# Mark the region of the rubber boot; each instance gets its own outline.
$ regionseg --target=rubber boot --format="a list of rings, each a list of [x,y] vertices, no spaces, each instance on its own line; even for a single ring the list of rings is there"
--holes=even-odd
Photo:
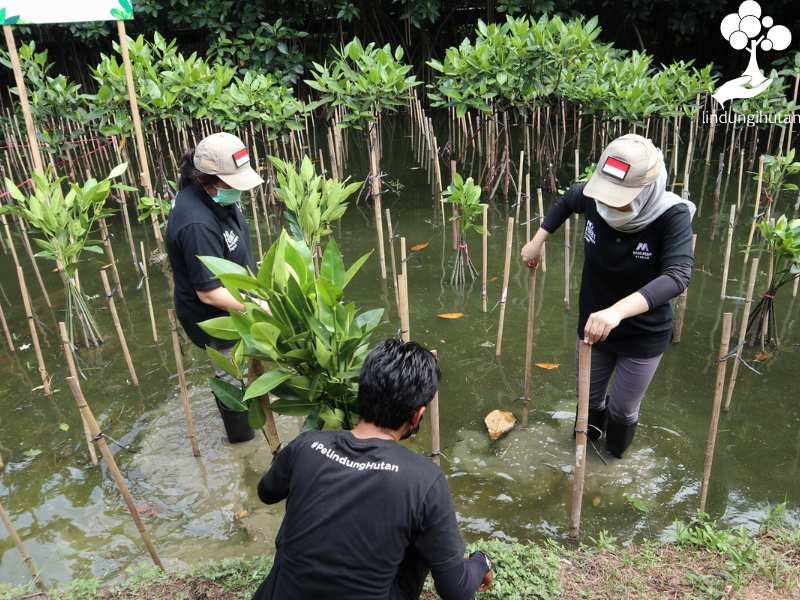
[[[588,414],[588,426],[587,437],[592,441],[596,441],[602,438],[606,431],[607,413],[607,409],[606,408],[599,410],[590,408]],[[575,432],[574,430],[577,425],[577,409],[573,433],[573,437],[575,437]]]
[[[606,449],[609,453],[617,458],[622,458],[624,453],[632,443],[638,423],[627,424],[618,422],[609,415],[607,420],[606,441]]]

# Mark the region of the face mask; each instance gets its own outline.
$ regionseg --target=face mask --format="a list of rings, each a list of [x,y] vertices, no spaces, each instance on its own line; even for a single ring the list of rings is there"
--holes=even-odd
[[[232,205],[240,201],[242,191],[230,188],[224,189],[220,188],[212,198],[216,203],[225,206]]]
[[[419,432],[422,420],[422,418],[421,418],[419,423],[400,438],[401,441],[404,441],[415,435]]]

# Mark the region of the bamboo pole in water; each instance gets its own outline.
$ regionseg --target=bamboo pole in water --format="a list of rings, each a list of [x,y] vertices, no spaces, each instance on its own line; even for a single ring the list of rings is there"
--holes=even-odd
[[[406,241],[404,237],[400,237],[401,272],[398,276],[398,286],[400,305],[401,339],[406,342],[410,341],[410,320],[408,290],[408,277],[406,247]]]
[[[515,219],[518,224],[520,217],[522,190],[522,182],[524,163],[524,150],[521,150],[520,153],[518,169],[517,186],[517,191],[515,211]]]
[[[74,377],[77,382],[78,374],[75,363],[72,349],[72,345],[69,339],[69,335],[65,323],[59,322],[59,329],[62,346],[65,356],[70,376]],[[81,418],[85,439],[87,444],[91,462],[94,466],[98,466],[98,459],[92,439],[91,431],[87,422],[83,418],[81,414]]]
[[[169,318],[169,327],[172,334],[172,351],[175,356],[175,368],[178,373],[178,384],[180,388],[181,398],[181,403],[183,406],[183,415],[186,419],[186,432],[189,437],[189,441],[192,446],[192,455],[196,456],[200,456],[200,448],[197,444],[197,433],[194,428],[194,419],[192,419],[192,409],[189,405],[189,391],[186,385],[186,374],[183,369],[183,354],[181,351],[181,343],[178,337],[178,325],[175,316],[175,309],[171,308],[166,311]]]
[[[578,384],[578,402],[575,426],[575,460],[573,490],[571,506],[569,538],[578,539],[580,531],[582,500],[584,487],[586,466],[586,453],[588,426],[588,416],[591,364],[591,345],[581,341],[579,347]]]
[[[539,222],[542,223],[544,219],[545,215],[543,205],[543,194],[541,188],[537,188],[537,196],[539,215]],[[546,261],[546,242],[542,242],[541,262],[542,272],[546,273],[547,268]]]
[[[739,363],[746,339],[746,333],[755,285],[758,273],[759,257],[754,257],[752,261],[750,274],[740,326],[736,352],[731,369],[730,377],[724,407],[728,411],[730,407],[738,373]]]
[[[579,152],[580,152],[577,146],[574,151],[574,181],[577,182],[580,177],[579,160]]]
[[[688,286],[678,297],[675,304],[675,317],[673,327],[673,332],[672,343],[678,343],[681,341],[687,303],[688,293]],[[694,255],[694,252],[697,238],[697,234],[693,234],[692,241],[692,251]]]
[[[498,329],[496,343],[496,357],[501,357],[503,332],[509,280],[510,272],[511,255],[513,240],[514,217],[509,217],[507,223],[507,233],[504,266],[503,282],[501,296],[499,303],[500,309]]]
[[[738,183],[737,186],[737,194],[736,211],[740,210],[741,206],[742,198],[742,183],[744,160],[744,153],[742,152],[739,157]]]
[[[452,217],[451,222],[451,233],[453,250],[458,250],[460,241],[458,215],[458,210],[456,204],[452,203],[451,206]],[[450,164],[451,170],[450,168],[451,183],[452,183],[457,172],[456,164],[456,160],[451,160]]]
[[[101,431],[76,379],[69,375],[66,379],[81,414],[89,425],[93,439],[97,445],[106,464],[143,540],[153,562],[160,570],[164,569],[149,533],[145,526],[137,509],[133,498],[110,449]]]
[[[8,532],[31,575],[33,582],[37,589],[46,594],[47,589],[43,582],[36,566],[32,558],[25,547],[23,542],[12,522],[6,510],[0,501],[0,519]]]
[[[749,256],[758,218],[761,198],[764,164],[764,157],[762,154],[759,158],[759,167],[757,181],[756,197],[754,207],[752,223],[749,231],[747,243],[745,247],[743,270],[746,266]]]
[[[393,227],[390,210],[388,207],[385,211],[387,226],[387,231],[389,239],[390,259],[391,263],[392,281],[396,304],[399,310],[399,303],[398,284],[396,264],[396,257],[393,239],[394,239]]]
[[[369,127],[370,164],[371,168],[370,187],[373,203],[375,223],[377,234],[378,255],[381,277],[384,281],[387,277],[382,220],[381,199],[381,190],[378,151],[378,140],[377,125],[374,121]]]
[[[526,326],[526,340],[524,364],[523,408],[522,428],[526,429],[528,425],[528,407],[530,396],[534,342],[534,325],[535,303],[536,273],[536,268],[529,268],[528,308]]]
[[[121,281],[112,245],[110,241],[108,229],[105,219],[101,218],[99,221],[101,236],[102,241],[105,249],[106,255],[111,267],[115,282],[115,290],[118,294],[120,298],[124,298]]]
[[[273,456],[277,454],[281,447],[281,443],[270,401],[269,394],[264,394],[259,399],[260,404],[265,417],[265,423],[263,429],[264,434],[270,447]],[[251,359],[252,381],[264,373],[263,365],[258,359]]]
[[[488,262],[488,204],[482,204],[482,225],[483,229],[482,238],[482,286],[481,290],[482,304],[482,312],[487,312],[488,289],[487,288]]]
[[[728,234],[726,244],[722,279],[721,300],[725,300],[726,296],[729,270],[729,265],[733,239],[735,226],[736,205],[731,203],[728,230]]]
[[[0,302],[0,323],[2,327],[5,338],[6,343],[10,352],[12,353],[16,352],[16,350],[13,339],[10,332],[5,315],[2,305]],[[485,301],[484,304],[485,307]]]
[[[146,295],[146,299],[151,325],[152,334],[154,342],[158,342],[156,323],[150,290],[149,279],[149,275],[147,265],[147,257],[145,251],[144,242],[140,240],[141,266]]]
[[[701,486],[699,510],[704,513],[708,494],[708,488],[718,428],[726,370],[728,349],[730,341],[732,317],[732,312],[725,312],[723,316],[722,328],[719,352],[714,396],[705,457],[705,461]]]
[[[117,311],[113,295],[105,269],[100,271],[102,284],[106,297],[109,308],[125,361],[133,385],[139,387],[139,382],[127,344],[126,338]]]
[[[22,268],[18,266],[17,271],[18,279],[26,317],[28,322],[39,373],[42,380],[42,387],[46,395],[52,396],[52,391],[50,383],[50,379],[44,361],[41,349],[33,315],[29,296]]]
[[[531,215],[530,204],[530,173],[526,173],[525,180],[525,210],[526,214],[525,216],[526,220],[525,225],[525,238],[526,242],[531,239],[530,230]]]
[[[429,405],[432,443],[432,456],[437,465],[439,462],[439,456],[441,455],[440,434],[440,422],[439,399],[438,388],[437,391],[434,395]],[[436,350],[431,351],[438,362],[438,354]]]

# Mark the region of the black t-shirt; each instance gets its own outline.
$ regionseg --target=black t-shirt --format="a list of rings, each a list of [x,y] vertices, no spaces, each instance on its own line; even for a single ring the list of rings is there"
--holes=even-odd
[[[584,184],[571,187],[553,206],[542,223],[542,228],[552,233],[573,213],[581,213],[585,215],[584,240],[584,263],[579,297],[580,315],[578,326],[578,336],[583,337],[586,321],[591,313],[608,308],[621,299],[639,290],[648,301],[651,309],[642,314],[622,320],[605,341],[597,344],[598,348],[621,355],[648,358],[662,354],[669,345],[672,333],[673,308],[668,299],[674,295],[662,291],[672,289],[678,292],[686,285],[693,261],[691,220],[688,207],[681,204],[671,207],[641,231],[630,233],[620,232],[609,226],[597,211],[595,201],[583,194]],[[682,286],[671,287],[671,277],[683,278]]]
[[[287,499],[286,512],[276,539],[276,553],[272,570],[253,600],[384,600],[407,597],[397,589],[396,579],[408,552],[412,552],[428,567],[443,598],[471,599],[486,572],[486,565],[482,558],[464,561],[465,545],[459,533],[445,475],[430,459],[413,453],[397,442],[379,439],[358,439],[348,431],[304,432],[281,451],[259,483],[258,492],[263,502],[270,504]]]
[[[214,256],[227,259],[240,265],[254,269],[246,221],[238,205],[224,207],[217,204],[200,185],[193,183],[180,190],[169,215],[166,234],[167,242],[167,251],[174,277],[174,302],[177,316],[192,342],[201,348],[210,345],[220,348],[229,347],[232,343],[211,337],[199,328],[197,323],[216,317],[225,316],[227,312],[201,302],[196,292],[211,290],[221,286],[221,282],[203,265],[197,256]]]

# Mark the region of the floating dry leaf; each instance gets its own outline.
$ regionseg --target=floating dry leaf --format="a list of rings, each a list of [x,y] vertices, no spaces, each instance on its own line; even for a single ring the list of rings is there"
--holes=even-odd
[[[234,513],[234,519],[235,521],[239,521],[244,518],[248,516],[249,516],[249,511],[245,510],[241,510]]]
[[[600,496],[594,496],[592,499],[592,505],[595,507],[599,506],[601,504],[602,500]]]
[[[441,313],[436,315],[438,318],[451,320],[454,319],[459,319],[464,317],[464,313]]]
[[[429,242],[423,242],[425,243],[420,243],[413,246],[411,246],[410,250],[414,252],[417,252],[423,250],[429,246]]]
[[[516,423],[516,418],[510,411],[500,410],[496,409],[487,414],[484,420],[490,439],[494,442],[513,429]]]
[[[762,362],[767,360],[771,357],[770,356],[769,354],[762,352],[760,352],[755,355],[754,360],[758,362]]]
[[[539,368],[549,370],[554,369],[558,369],[560,366],[560,364],[552,363],[547,363],[541,362],[543,363],[535,363],[535,366]]]

